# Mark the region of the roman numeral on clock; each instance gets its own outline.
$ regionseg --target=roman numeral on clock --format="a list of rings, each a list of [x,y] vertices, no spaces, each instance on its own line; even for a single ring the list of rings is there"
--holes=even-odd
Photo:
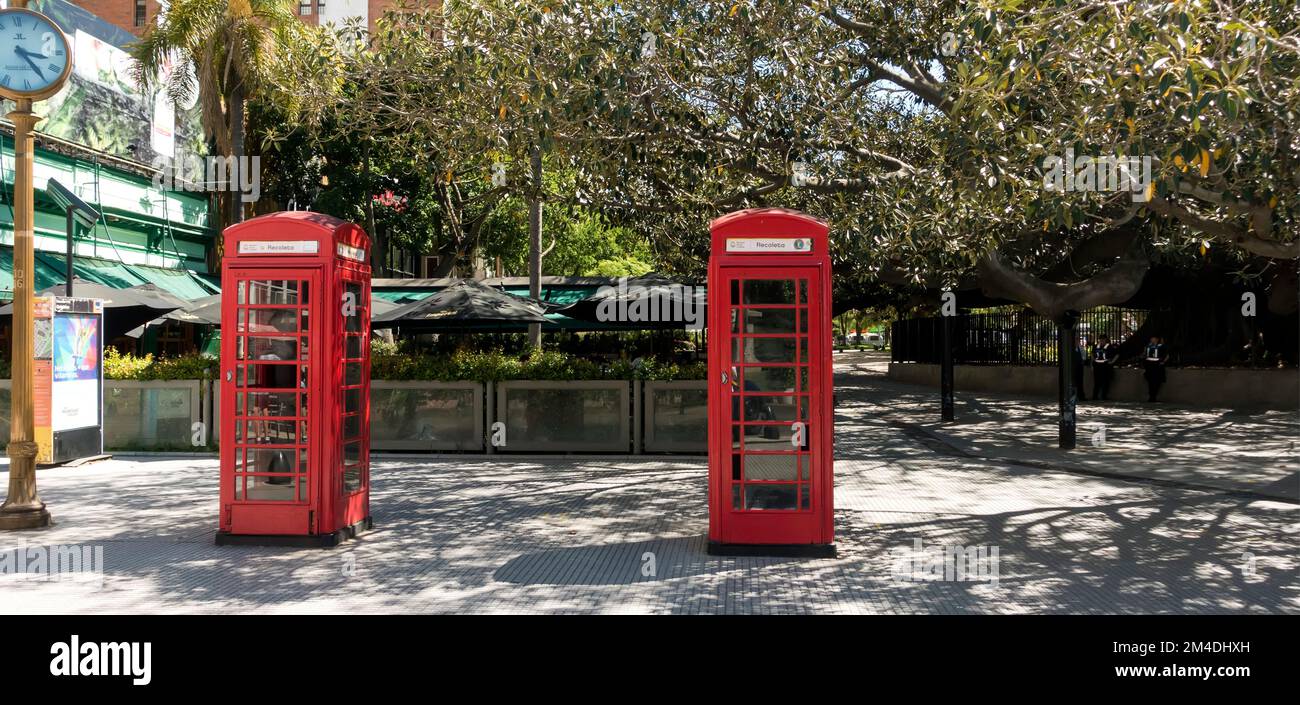
[[[52,63],[48,65],[48,67],[51,71],[57,72],[62,71],[60,67]]]
[[[0,78],[0,85],[5,85],[3,86],[9,87],[11,79],[10,75],[7,74]]]

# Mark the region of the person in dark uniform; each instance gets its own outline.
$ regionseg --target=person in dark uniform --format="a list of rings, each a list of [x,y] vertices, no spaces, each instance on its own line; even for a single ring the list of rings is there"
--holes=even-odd
[[[1073,360],[1072,371],[1072,378],[1074,388],[1078,401],[1087,401],[1087,396],[1084,390],[1084,365],[1086,357],[1084,352],[1085,342],[1078,342],[1074,345],[1072,356]]]
[[[1114,375],[1114,366],[1118,358],[1118,345],[1111,342],[1108,335],[1102,334],[1094,347],[1093,354],[1094,381],[1093,396],[1095,400],[1106,400]]]
[[[1144,365],[1145,369],[1144,376],[1147,382],[1149,395],[1148,402],[1156,402],[1158,393],[1166,378],[1165,365],[1168,359],[1167,350],[1160,337],[1152,336],[1144,354]]]

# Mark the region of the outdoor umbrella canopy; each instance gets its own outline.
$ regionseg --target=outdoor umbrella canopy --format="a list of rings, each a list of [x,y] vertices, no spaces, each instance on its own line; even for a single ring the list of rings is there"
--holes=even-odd
[[[633,329],[684,328],[691,321],[685,320],[688,315],[701,326],[705,320],[706,295],[704,287],[681,284],[657,273],[652,272],[640,277],[623,278],[608,287],[603,287],[594,294],[556,311],[568,317],[588,321],[598,321],[614,327]]]
[[[119,289],[75,278],[73,282],[73,293],[76,298],[102,298],[104,307],[104,339],[108,341],[126,334],[134,328],[180,308],[172,299],[177,298],[169,294],[165,297],[159,293],[140,288]],[[66,287],[63,283],[37,292],[37,296],[65,296]],[[0,317],[13,316],[13,303],[0,307]]]
[[[536,303],[520,298],[473,280],[460,280],[433,295],[373,317],[372,328],[400,327],[406,329],[442,330],[465,329],[489,329],[533,323],[546,323],[545,309]]]

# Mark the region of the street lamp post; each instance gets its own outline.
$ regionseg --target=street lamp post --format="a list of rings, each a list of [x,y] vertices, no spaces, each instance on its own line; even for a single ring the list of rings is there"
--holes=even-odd
[[[13,211],[14,224],[11,410],[11,428],[7,454],[10,459],[8,493],[0,509],[0,529],[25,529],[49,526],[51,517],[36,489],[35,465],[38,449],[34,434],[33,381],[34,199],[33,185],[34,127],[41,118],[33,113],[33,103],[56,94],[66,82],[72,68],[72,46],[58,25],[46,16],[27,9],[27,0],[12,0],[0,12],[0,45],[6,73],[0,81],[0,97],[15,101],[15,109],[6,115],[14,126],[15,168]]]

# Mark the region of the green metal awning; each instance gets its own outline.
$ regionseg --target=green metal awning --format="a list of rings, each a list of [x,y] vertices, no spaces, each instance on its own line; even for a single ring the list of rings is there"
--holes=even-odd
[[[74,275],[82,279],[115,288],[124,289],[144,283],[148,280],[135,274],[130,266],[117,261],[85,256],[74,256]],[[50,266],[61,272],[66,272],[66,261],[64,255],[45,251],[37,251],[34,258],[44,261]],[[59,283],[62,283],[64,277],[60,277]]]
[[[0,250],[0,298],[11,301],[13,297],[13,250],[11,246],[2,246]],[[64,270],[60,267],[53,266],[35,257],[35,290],[40,290],[63,283],[65,278]]]
[[[144,265],[133,265],[95,257],[77,255],[74,260],[74,274],[79,278],[107,286],[124,289],[149,282],[185,300],[197,299],[219,292],[188,270],[174,269]],[[36,251],[34,255],[36,292],[65,282],[65,255],[46,251]],[[0,299],[12,299],[13,278],[12,271],[13,248],[4,245],[0,250]]]
[[[219,292],[219,288],[214,288],[187,270],[140,265],[128,265],[134,273],[159,287],[184,299],[191,300],[202,298]]]

